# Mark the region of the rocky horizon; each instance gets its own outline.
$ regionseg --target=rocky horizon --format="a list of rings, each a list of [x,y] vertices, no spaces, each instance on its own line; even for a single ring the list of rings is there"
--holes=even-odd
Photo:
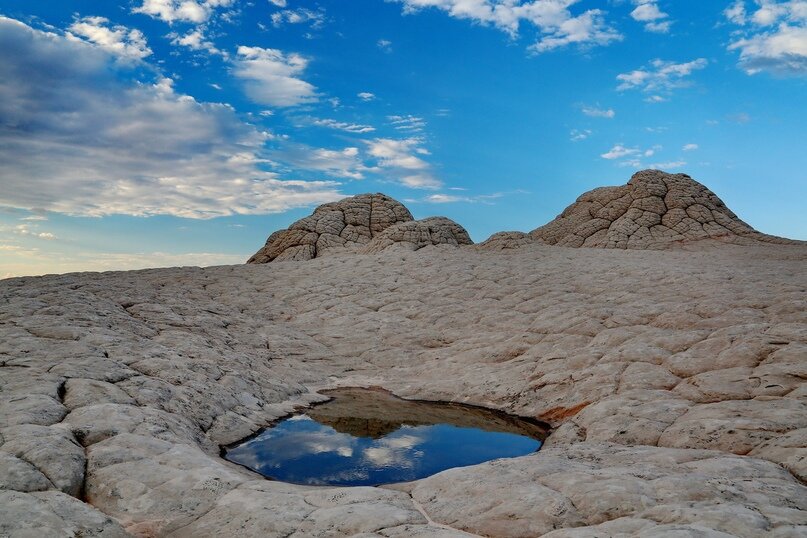
[[[636,172],[625,186],[617,187],[600,187],[583,194],[552,221],[527,233],[514,231],[497,232],[476,247],[494,250],[516,248],[533,242],[570,247],[641,249],[663,249],[689,242],[709,239],[737,243],[761,242],[796,244],[800,241],[763,234],[753,229],[730,210],[718,196],[685,173],[673,174],[651,169]],[[436,245],[461,246],[474,245],[467,231],[459,224],[445,217],[430,217],[417,221],[403,204],[382,193],[368,194],[349,197],[317,207],[311,215],[271,234],[264,245],[246,263],[267,263],[273,261],[304,261],[341,252],[374,253],[391,247],[413,250]]]

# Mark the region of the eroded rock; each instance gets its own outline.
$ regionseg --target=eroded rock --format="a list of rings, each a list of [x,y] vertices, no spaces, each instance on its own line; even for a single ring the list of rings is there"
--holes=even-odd
[[[519,248],[533,242],[533,237],[526,233],[515,231],[509,232],[499,232],[491,236],[483,242],[478,244],[477,248],[481,250],[505,250]]]
[[[465,229],[450,219],[443,217],[433,217],[420,220],[397,223],[387,228],[377,235],[359,251],[365,253],[374,253],[390,248],[398,248],[415,251],[428,246],[446,245],[451,246],[471,245],[473,242]]]
[[[313,214],[295,222],[288,229],[277,231],[270,235],[264,247],[249,259],[246,263],[268,263],[272,261],[303,261],[326,255],[334,249],[354,249],[361,245],[366,245],[376,236],[392,225],[412,221],[413,217],[407,208],[395,200],[382,193],[357,195],[340,201],[324,204],[316,208]]]
[[[748,242],[793,243],[793,241],[760,233],[738,218],[712,191],[685,174],[670,174],[657,170],[645,170],[635,174],[626,186],[597,188],[582,195],[551,222],[532,231],[529,235],[535,240],[558,246],[633,249],[663,249],[680,242],[709,239],[732,242]]]

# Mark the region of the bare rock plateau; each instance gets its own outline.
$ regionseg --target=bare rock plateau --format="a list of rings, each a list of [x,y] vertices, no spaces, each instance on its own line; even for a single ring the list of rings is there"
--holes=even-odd
[[[314,214],[273,235],[247,265],[204,268],[177,268],[16,278],[0,281],[0,537],[226,536],[489,537],[805,537],[807,528],[807,244],[763,235],[738,219],[713,193],[687,176],[645,170],[624,186],[587,192],[554,221],[530,233],[501,233],[475,246],[462,227],[446,219],[415,221],[405,207],[382,194],[365,195],[319,207]],[[550,422],[554,429],[538,453],[449,470],[415,482],[379,487],[310,487],[267,480],[221,457],[221,447],[246,437],[297,408],[325,399],[318,391],[342,387],[382,387],[404,398],[464,402]]]

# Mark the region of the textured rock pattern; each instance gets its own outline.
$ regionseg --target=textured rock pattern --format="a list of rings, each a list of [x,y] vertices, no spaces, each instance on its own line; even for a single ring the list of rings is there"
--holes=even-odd
[[[797,536],[807,521],[807,498],[803,487],[793,482],[787,472],[772,463],[725,455],[713,451],[661,449],[644,447],[628,448],[616,445],[580,444],[562,450],[551,448],[520,460],[502,460],[464,470],[454,469],[414,483],[394,487],[407,490],[432,517],[461,529],[470,529],[485,536],[508,537],[606,536],[657,535],[700,536],[695,529],[711,532],[713,536],[762,536],[774,531],[781,536]],[[763,498],[758,497],[761,482],[767,490]],[[793,517],[792,524],[779,524],[787,516]]]
[[[778,243],[794,243],[789,240],[759,233],[742,221],[711,191],[685,174],[669,174],[656,170],[645,170],[635,174],[626,186],[597,188],[580,196],[575,203],[566,208],[556,219],[530,233],[533,239],[560,246],[635,249],[663,249],[679,242],[709,239],[733,242],[760,241]]]
[[[613,536],[804,536],[807,521],[807,440],[807,248],[801,245],[732,245],[701,242],[668,251],[566,249],[535,243],[496,252],[462,249],[387,250],[375,255],[320,258],[308,263],[68,275],[0,280],[0,535],[41,536],[201,536],[458,536],[477,535],[574,537]],[[267,481],[219,458],[219,445],[237,441],[294,408],[322,398],[313,391],[338,386],[382,386],[404,397],[460,401],[542,418],[556,427],[544,450],[533,456],[457,469],[396,488],[310,488]]]
[[[277,231],[270,235],[264,247],[249,259],[247,263],[268,263],[275,260],[279,261],[294,260],[303,261],[326,255],[334,249],[352,248],[369,243],[373,238],[392,225],[412,221],[413,217],[407,208],[388,196],[378,193],[359,195],[319,206],[313,214],[294,223],[288,229]]]
[[[416,221],[398,223],[389,227],[376,236],[365,246],[359,251],[363,253],[375,253],[391,247],[402,248],[408,250],[415,251],[427,246],[449,245],[454,247],[473,244],[467,231],[460,225],[445,217],[432,217]]]
[[[509,232],[500,232],[493,235],[483,242],[478,244],[476,248],[480,250],[505,250],[519,248],[534,241],[532,237],[527,233],[515,231]]]

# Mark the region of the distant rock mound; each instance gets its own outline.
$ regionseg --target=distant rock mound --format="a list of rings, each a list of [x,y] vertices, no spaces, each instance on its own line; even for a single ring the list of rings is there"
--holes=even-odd
[[[657,170],[644,170],[635,174],[625,186],[597,188],[582,195],[551,222],[530,232],[533,240],[559,246],[634,249],[663,249],[679,242],[708,239],[732,242],[758,241],[785,244],[799,242],[759,233],[741,220],[710,190],[685,174],[670,174]]]
[[[263,247],[249,259],[246,263],[265,263],[290,260],[303,261],[345,250],[373,253],[395,245],[410,250],[417,250],[425,246],[442,244],[457,245],[473,244],[464,228],[447,218],[437,217],[416,221],[404,205],[390,197],[380,193],[359,195],[317,207],[312,215],[296,221],[287,229],[277,231],[270,235]]]
[[[534,239],[527,233],[516,231],[497,232],[483,242],[475,246],[480,250],[490,250],[495,251],[519,248],[527,244],[534,242]]]
[[[414,251],[427,246],[446,245],[457,246],[474,244],[465,229],[454,221],[445,217],[431,217],[422,220],[398,223],[389,227],[373,238],[371,242],[361,248],[361,252],[370,253],[378,252],[390,248],[401,248]]]

